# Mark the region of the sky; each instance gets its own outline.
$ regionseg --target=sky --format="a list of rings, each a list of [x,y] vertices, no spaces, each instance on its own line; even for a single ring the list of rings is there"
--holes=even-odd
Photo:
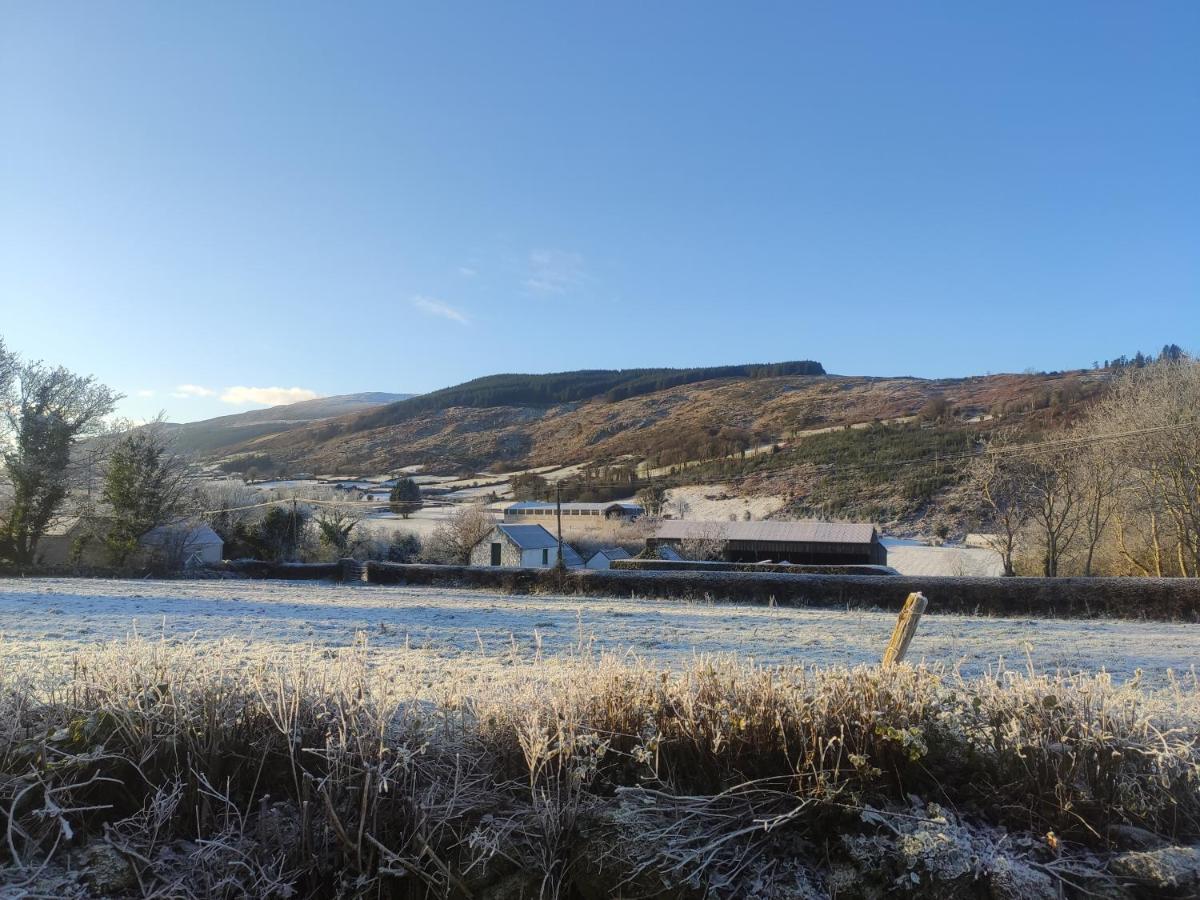
[[[125,394],[124,414],[191,420],[303,397],[367,391],[421,392],[493,373],[817,359],[836,374],[947,376],[1075,367],[1170,342],[1200,348],[1200,2],[561,3],[0,2],[0,332],[12,350],[91,374]]]

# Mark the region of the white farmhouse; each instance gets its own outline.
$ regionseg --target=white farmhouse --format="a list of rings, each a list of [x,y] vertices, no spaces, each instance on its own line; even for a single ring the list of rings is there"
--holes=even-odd
[[[558,540],[541,525],[523,525],[499,524],[472,549],[470,560],[471,566],[493,566],[539,568],[550,568],[557,564]],[[562,546],[564,563],[569,567],[581,567],[584,561],[571,546],[564,542]]]

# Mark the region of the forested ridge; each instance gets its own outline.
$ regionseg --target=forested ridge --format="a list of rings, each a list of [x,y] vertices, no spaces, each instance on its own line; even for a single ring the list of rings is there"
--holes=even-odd
[[[499,374],[487,376],[388,405],[360,416],[355,423],[356,429],[369,429],[398,423],[427,412],[455,407],[533,406],[537,407],[602,398],[610,403],[675,387],[714,379],[737,378],[756,378],[826,374],[820,362],[804,360],[767,364],[753,364],[690,368],[650,368],[611,370],[583,370],[543,374]]]

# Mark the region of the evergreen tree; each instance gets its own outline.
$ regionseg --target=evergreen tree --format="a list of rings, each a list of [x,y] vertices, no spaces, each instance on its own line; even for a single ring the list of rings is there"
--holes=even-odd
[[[182,460],[172,452],[158,421],[128,433],[118,440],[109,457],[102,496],[110,509],[111,522],[104,539],[110,560],[116,566],[124,565],[137,549],[141,538],[154,527],[167,524],[179,516],[183,506],[186,470]]]
[[[89,377],[79,376],[61,367],[52,368],[39,362],[19,363],[9,354],[0,355],[0,409],[0,437],[8,438],[3,450],[4,469],[12,489],[7,520],[0,527],[0,554],[21,565],[35,562],[38,543],[62,507],[69,490],[72,471],[72,453],[80,441],[101,431],[104,417],[111,413],[121,396]]]
[[[402,477],[396,484],[389,495],[389,506],[392,512],[406,519],[412,514],[423,507],[423,502],[420,487],[410,477]]]
[[[251,534],[247,536],[247,541],[258,558],[279,562],[298,558],[300,549],[304,544],[311,518],[305,508],[294,506],[287,508],[273,506],[266,514]]]

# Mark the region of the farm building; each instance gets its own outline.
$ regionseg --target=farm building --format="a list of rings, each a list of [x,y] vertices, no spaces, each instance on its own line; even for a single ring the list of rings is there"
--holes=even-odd
[[[663,522],[646,544],[652,548],[670,548],[686,556],[688,542],[719,543],[722,559],[733,562],[751,562],[770,561],[803,564],[834,565],[862,564],[887,565],[887,551],[876,528],[870,524],[844,524],[809,521],[760,521],[716,522],[674,520]]]
[[[632,556],[622,548],[615,547],[613,548],[604,548],[600,550],[588,559],[585,565],[587,569],[605,570],[610,568],[612,561],[623,559],[628,559]]]
[[[927,576],[982,577],[998,577],[1004,574],[1003,559],[997,551],[989,547],[956,546],[952,545],[930,546],[914,541],[886,539],[889,565],[903,575]]]
[[[130,562],[144,563],[155,559],[185,567],[221,563],[223,556],[224,542],[207,524],[179,522],[152,529],[139,539],[140,551]],[[38,544],[38,562],[48,566],[105,566],[110,561],[102,539],[109,525],[104,517],[87,520],[80,517],[69,517],[56,522]]]
[[[204,565],[218,564],[223,560],[224,541],[207,523],[180,522],[157,527],[146,533],[140,540],[140,545],[147,554],[158,557],[163,561],[189,568]]]
[[[592,503],[585,502],[561,503],[562,517],[588,516],[609,519],[621,519],[632,520],[642,515],[644,511],[639,504],[624,502]],[[556,516],[556,504],[539,501],[522,501],[510,504],[504,510],[505,522],[526,522]]]
[[[98,539],[95,524],[87,522],[80,516],[69,516],[53,522],[37,544],[37,560],[39,564],[49,566],[81,565],[86,566],[103,565],[106,560],[102,545]]]
[[[471,566],[490,566],[548,568],[556,565],[558,540],[540,524],[499,524],[472,549],[470,560]],[[571,546],[564,542],[562,546],[564,563],[569,567],[581,567],[584,561]]]

